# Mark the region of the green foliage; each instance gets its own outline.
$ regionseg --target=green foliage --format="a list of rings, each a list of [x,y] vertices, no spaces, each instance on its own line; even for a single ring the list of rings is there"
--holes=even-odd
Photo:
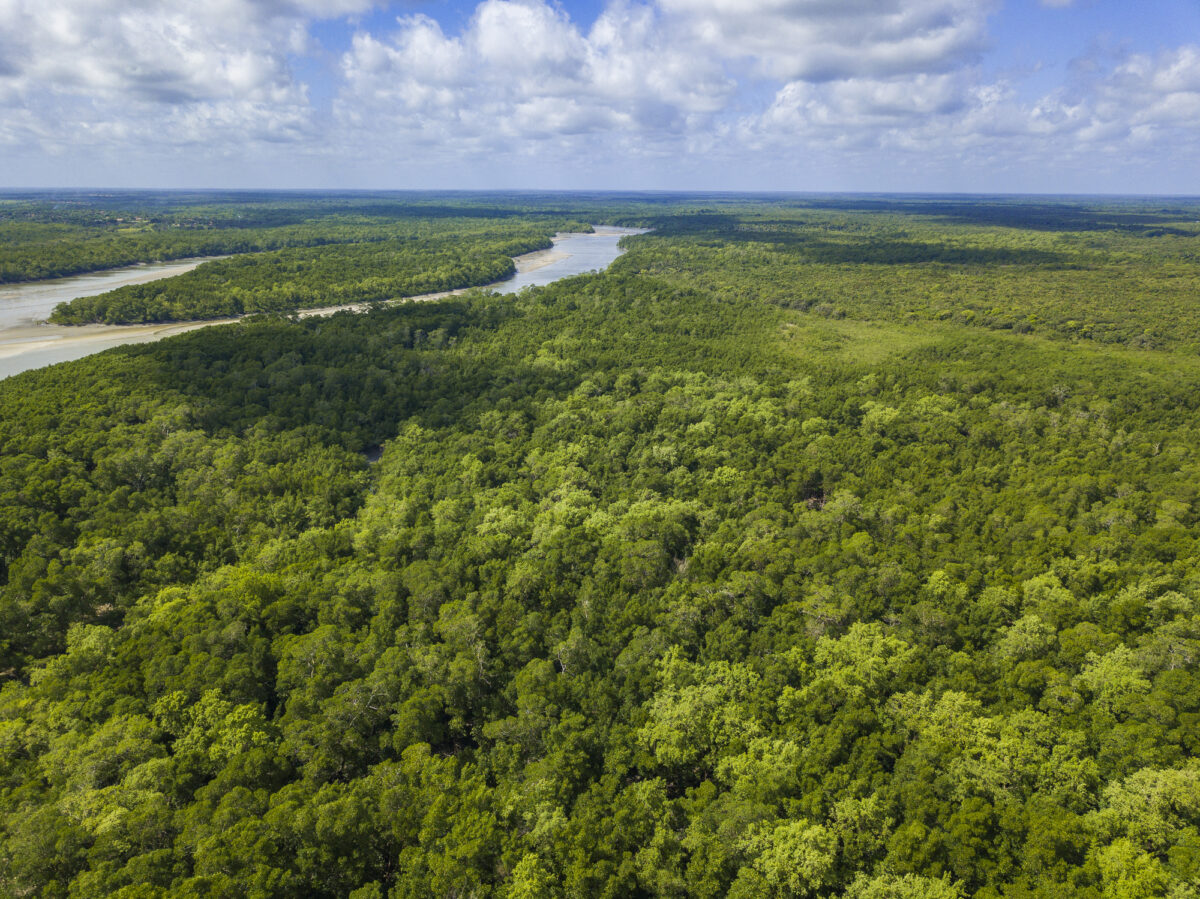
[[[933,321],[1139,347],[1173,346],[1196,350],[1197,321],[1190,298],[1197,292],[1200,237],[1195,207],[1121,210],[1065,205],[1047,212],[1018,204],[1006,208],[977,203],[950,209],[922,203],[891,203],[864,213],[849,203],[814,209],[799,203],[737,210],[741,214],[664,218],[655,234],[629,240],[632,252],[617,264],[620,270],[641,272],[722,293],[738,292],[825,318],[896,322]]]
[[[433,234],[418,225],[410,226],[411,233],[403,238],[246,254],[207,263],[183,275],[146,284],[131,285],[58,305],[50,320],[60,324],[106,323],[113,324],[205,319],[380,301],[492,283],[510,276],[516,271],[511,256],[551,247],[550,234],[524,224],[473,223],[450,230],[443,227]]]
[[[421,199],[410,195],[349,195],[264,194],[207,192],[191,195],[175,191],[165,194],[106,192],[98,194],[58,192],[50,196],[37,192],[0,206],[0,283],[58,277],[147,262],[157,262],[193,257],[263,252],[295,247],[316,247],[426,238],[439,233],[497,231],[528,229],[534,220],[537,233],[552,234],[557,230],[591,230],[578,218],[563,214],[560,202],[542,202],[530,195],[522,205],[497,206],[494,201],[462,194],[449,203],[441,195]]]
[[[1200,545],[1200,369],[1179,338],[1168,350],[1124,349],[955,321],[895,322],[892,277],[923,284],[934,268],[963,267],[971,279],[1056,278],[1071,252],[1081,279],[1125,262],[1125,244],[1141,240],[1186,268],[1184,235],[1129,209],[966,207],[789,205],[803,232],[784,222],[784,201],[737,207],[714,200],[713,213],[631,201],[622,220],[658,224],[610,271],[503,298],[482,294],[298,321],[266,316],[26,374],[0,383],[0,879],[7,894],[51,896],[792,896],[860,899],[1195,896],[1200,889]],[[777,301],[823,265],[867,286],[843,319]],[[1163,333],[1184,334],[1187,310],[1161,321]],[[849,261],[868,237],[876,242],[867,267]]]

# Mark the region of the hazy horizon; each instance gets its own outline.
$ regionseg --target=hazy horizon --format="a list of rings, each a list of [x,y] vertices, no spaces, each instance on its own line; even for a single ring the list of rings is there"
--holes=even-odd
[[[470,196],[558,195],[569,196],[588,195],[623,196],[686,196],[836,198],[880,198],[1039,199],[1072,200],[1106,199],[1113,200],[1146,200],[1167,199],[1200,201],[1200,193],[1125,193],[1111,192],[1073,193],[1047,193],[1004,191],[968,191],[848,190],[830,191],[808,190],[741,190],[712,187],[663,189],[645,188],[553,188],[531,187],[486,188],[429,187],[411,188],[314,186],[310,187],[250,187],[133,185],[33,185],[22,187],[0,185],[0,197],[27,194],[67,194],[94,195],[103,193],[122,194],[249,194],[408,195],[460,194]]]

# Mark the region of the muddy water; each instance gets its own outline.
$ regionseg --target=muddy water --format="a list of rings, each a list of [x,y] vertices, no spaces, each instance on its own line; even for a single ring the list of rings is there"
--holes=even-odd
[[[0,287],[0,378],[60,362],[76,359],[120,345],[147,342],[202,327],[231,322],[236,319],[144,325],[107,326],[103,325],[65,326],[46,324],[44,320],[58,303],[83,296],[95,295],[124,285],[146,282],[187,272],[208,260],[196,259],[140,266],[68,278],[18,284]],[[516,257],[517,275],[488,287],[503,293],[516,292],[524,287],[544,285],[566,277],[606,268],[621,252],[617,244],[622,236],[642,232],[632,229],[597,227],[595,234],[567,234],[556,236],[554,248]],[[438,293],[408,299],[430,301],[450,294]],[[301,314],[328,314],[335,309],[316,309]]]

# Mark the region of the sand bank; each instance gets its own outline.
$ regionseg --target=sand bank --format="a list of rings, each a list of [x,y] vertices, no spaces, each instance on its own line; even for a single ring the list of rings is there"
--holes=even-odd
[[[63,326],[28,320],[17,321],[0,328],[0,378],[63,361],[73,360],[120,345],[150,342],[200,328],[237,322],[241,317],[210,320],[132,325],[101,325]],[[606,267],[620,252],[615,243],[620,237],[638,230],[600,227],[592,234],[561,234],[554,236],[554,247],[514,257],[517,276],[481,288],[509,292],[531,284],[546,283],[586,271]],[[361,311],[381,304],[377,302],[306,309],[293,313],[301,317],[330,315],[340,311]],[[390,303],[433,301],[462,294],[474,288],[463,288],[386,301]],[[164,276],[157,272],[123,272],[121,283],[139,283],[126,280],[125,276],[150,280]],[[173,262],[173,275],[194,268],[206,259]],[[39,282],[49,286],[53,282]]]

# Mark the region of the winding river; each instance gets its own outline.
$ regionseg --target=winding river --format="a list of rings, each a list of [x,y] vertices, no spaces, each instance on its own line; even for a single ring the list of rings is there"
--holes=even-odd
[[[63,326],[48,324],[44,320],[60,302],[97,294],[130,284],[143,283],[184,273],[203,263],[208,259],[192,259],[166,263],[135,266],[79,276],[0,286],[0,378],[64,361],[76,359],[120,345],[148,342],[203,327],[233,322],[237,319],[116,326],[101,325]],[[545,285],[562,278],[606,268],[621,252],[617,242],[627,234],[644,233],[638,229],[597,226],[594,234],[561,234],[555,237],[553,248],[515,257],[517,273],[508,279],[486,286],[503,293],[515,292],[525,287]],[[412,297],[409,301],[432,300],[464,292],[460,290]],[[343,308],[356,309],[360,306],[303,310],[301,316],[329,314]]]

